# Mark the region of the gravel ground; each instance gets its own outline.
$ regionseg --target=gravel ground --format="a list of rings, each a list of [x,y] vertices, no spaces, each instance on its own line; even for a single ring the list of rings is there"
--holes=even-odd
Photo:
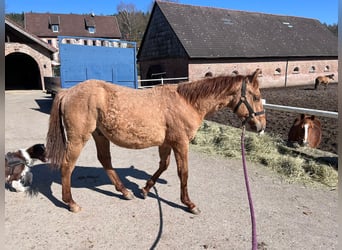
[[[96,158],[94,141],[90,140],[83,150],[73,174],[72,189],[74,199],[84,208],[80,213],[74,214],[68,211],[61,199],[61,185],[59,172],[50,170],[47,165],[38,162],[31,170],[35,176],[31,192],[17,193],[5,189],[5,249],[172,249],[251,249],[251,225],[241,161],[231,160],[210,156],[190,150],[189,159],[189,195],[202,211],[200,215],[187,213],[179,198],[179,185],[174,158],[172,158],[170,167],[161,177],[146,200],[138,198],[130,201],[125,200],[114,189]],[[258,242],[266,249],[337,249],[337,190],[331,190],[324,187],[318,188],[306,187],[299,184],[288,184],[262,166],[247,162],[256,217]],[[6,91],[5,96],[6,101],[5,142],[6,152],[15,150],[45,141],[51,102],[50,98],[40,91]],[[159,161],[156,147],[143,150],[128,150],[111,145],[113,163],[126,186],[135,194],[156,169]]]

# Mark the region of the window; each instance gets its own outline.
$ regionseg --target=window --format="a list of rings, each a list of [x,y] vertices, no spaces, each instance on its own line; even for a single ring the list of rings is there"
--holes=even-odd
[[[49,39],[47,41],[49,45],[52,45],[52,41],[53,40]]]
[[[280,75],[281,73],[281,69],[279,68],[277,68],[274,73],[276,75]]]
[[[315,66],[311,66],[310,70],[309,68],[309,73],[315,73],[316,69]]]
[[[95,27],[91,26],[88,27],[88,32],[92,34],[96,33],[95,32]]]
[[[208,77],[212,77],[213,76],[212,72],[207,72],[205,75],[206,79]]]
[[[293,74],[298,74],[299,72],[299,67],[295,67],[293,70]]]
[[[238,75],[240,73],[236,70],[235,69],[232,73],[233,77],[235,75]]]
[[[324,72],[329,72],[330,70],[330,66],[326,65],[324,69]]]
[[[55,24],[54,24],[50,26],[52,27],[51,28],[53,32],[59,32],[59,25]]]

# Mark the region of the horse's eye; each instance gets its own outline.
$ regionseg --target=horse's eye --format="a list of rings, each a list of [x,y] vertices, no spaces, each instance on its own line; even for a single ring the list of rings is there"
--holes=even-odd
[[[260,101],[260,97],[258,96],[253,96],[253,101]]]

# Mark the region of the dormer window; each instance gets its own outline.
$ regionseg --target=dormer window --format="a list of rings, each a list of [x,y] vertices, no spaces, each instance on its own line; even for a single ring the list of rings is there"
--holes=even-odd
[[[51,15],[53,16],[49,16],[49,25],[52,31],[52,32],[56,33],[59,32],[60,18],[60,16],[56,15]]]
[[[59,25],[55,24],[53,25],[51,25],[51,30],[54,32],[59,32]]]
[[[89,16],[85,17],[84,22],[85,20],[85,27],[88,31],[90,34],[94,34],[96,31],[96,27],[95,22],[94,15]]]

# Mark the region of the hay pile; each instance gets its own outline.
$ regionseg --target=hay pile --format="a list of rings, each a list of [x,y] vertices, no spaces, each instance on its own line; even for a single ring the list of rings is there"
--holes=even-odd
[[[336,187],[338,182],[337,159],[337,155],[313,149],[294,148],[286,146],[285,142],[277,136],[265,134],[261,136],[255,133],[246,131],[245,136],[245,141],[246,159],[251,162],[259,163],[282,175],[286,181],[293,182],[300,182],[314,184],[320,183],[332,187]],[[227,158],[237,159],[241,159],[241,129],[236,128],[219,124],[214,122],[204,121],[198,131],[196,136],[191,143],[191,148],[210,154],[220,155]],[[322,161],[322,159],[330,159],[334,159],[331,161]]]

